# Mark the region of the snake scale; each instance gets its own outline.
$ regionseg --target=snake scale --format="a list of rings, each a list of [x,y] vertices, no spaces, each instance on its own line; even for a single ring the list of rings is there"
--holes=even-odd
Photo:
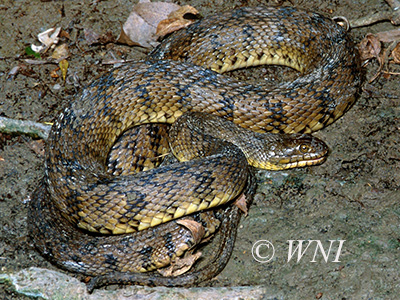
[[[351,39],[344,28],[322,15],[289,7],[244,7],[202,19],[166,38],[149,56],[148,60],[126,64],[109,72],[87,86],[61,114],[53,126],[47,144],[44,182],[34,194],[29,213],[30,233],[39,251],[62,268],[99,278],[91,287],[114,282],[165,285],[188,285],[210,278],[222,270],[230,255],[240,215],[237,208],[224,204],[239,197],[249,185],[249,163],[255,166],[275,169],[305,165],[321,162],[326,155],[326,148],[317,139],[302,133],[310,133],[329,125],[345,113],[355,101],[361,81],[359,62]],[[165,126],[160,124],[171,124],[169,144],[176,143],[178,150],[172,150],[181,162],[135,174],[126,164],[134,159],[124,154],[122,170],[115,171],[111,156],[118,163],[118,144],[131,143],[137,148],[139,141],[126,142],[125,135],[137,137],[143,129],[145,136],[154,135],[153,142],[164,138],[154,132]],[[209,267],[176,277],[142,274],[168,265],[199,242],[194,229],[182,225],[181,218],[203,225],[203,237],[207,237],[220,228],[222,233],[219,249]],[[275,64],[289,66],[299,71],[300,77],[267,90],[261,85],[254,85],[219,74],[231,70],[262,64]],[[230,143],[256,144],[255,139],[268,146],[257,146],[250,155],[241,147]],[[294,165],[291,158],[284,157],[270,164],[279,153],[296,156]],[[215,136],[213,126],[221,122],[222,133]],[[193,155],[188,153],[197,146],[199,150]],[[189,145],[180,147],[182,139]],[[299,133],[288,138],[288,133]],[[248,132],[256,132],[248,138]],[[268,162],[259,164],[260,159]]]

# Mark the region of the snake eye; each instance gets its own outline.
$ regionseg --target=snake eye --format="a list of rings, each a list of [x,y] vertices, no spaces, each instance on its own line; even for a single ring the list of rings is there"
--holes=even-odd
[[[311,148],[308,144],[301,144],[299,147],[300,152],[302,153],[306,153],[310,152]]]

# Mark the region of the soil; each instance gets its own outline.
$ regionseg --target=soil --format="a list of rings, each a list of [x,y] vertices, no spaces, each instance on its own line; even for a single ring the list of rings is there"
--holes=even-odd
[[[242,221],[234,252],[228,266],[211,284],[216,286],[261,285],[282,292],[286,299],[312,298],[321,299],[395,299],[400,291],[400,153],[400,96],[399,77],[395,75],[381,76],[371,84],[365,82],[362,94],[353,108],[338,121],[315,134],[328,144],[331,151],[328,160],[321,166],[275,173],[259,171],[257,175],[259,186],[255,201],[249,212],[249,216]],[[112,67],[101,63],[109,59],[138,59],[147,55],[144,49],[109,43],[89,46],[85,41],[84,29],[91,29],[100,34],[118,36],[120,28],[130,13],[132,5],[131,1],[51,1],[3,0],[0,4],[0,31],[2,38],[0,46],[0,116],[39,122],[51,122],[81,88],[98,75]],[[44,174],[43,161],[43,141],[22,135],[0,134],[0,261],[1,273],[9,273],[33,266],[56,269],[36,252],[27,234],[27,208],[31,194]],[[345,16],[352,21],[374,12],[391,10],[383,0],[303,1],[251,1],[197,0],[177,3],[194,5],[204,15],[243,5],[290,5],[320,12],[329,16]],[[56,64],[35,65],[24,62],[29,57],[24,49],[31,44],[38,45],[37,34],[50,28],[59,26],[70,35],[60,39],[68,44],[70,51],[68,77],[64,83]],[[306,255],[298,263],[296,255],[288,262],[289,240],[319,240],[326,251],[332,240],[332,252],[326,262],[320,252],[313,258],[316,242],[310,245]],[[258,240],[268,240],[275,246],[275,256],[269,263],[260,263],[252,257],[252,248]],[[382,22],[371,26],[353,29],[352,34],[357,44],[369,32],[374,33],[394,29],[390,22]],[[0,291],[0,299],[28,299],[2,284]],[[378,71],[378,63],[372,62],[363,67],[367,80]],[[8,73],[16,66],[20,66],[20,72],[14,76]],[[261,248],[260,256],[266,256],[268,248]],[[337,250],[342,239],[342,249]]]

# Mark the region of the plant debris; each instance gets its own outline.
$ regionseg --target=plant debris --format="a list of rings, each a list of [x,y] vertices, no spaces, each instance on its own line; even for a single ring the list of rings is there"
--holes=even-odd
[[[186,5],[177,10],[172,12],[168,15],[168,19],[163,20],[158,24],[156,33],[157,37],[164,37],[164,36],[180,29],[184,28],[193,23],[193,19],[186,19],[185,16],[188,15],[198,15],[198,11],[194,7]]]
[[[61,30],[61,26],[56,28],[51,28],[45,31],[38,34],[38,40],[43,44],[39,46],[32,44],[31,47],[32,50],[37,53],[44,53],[52,46],[57,44],[59,39],[59,35]]]
[[[248,211],[247,202],[244,192],[242,195],[238,197],[236,201],[235,200],[234,205],[238,207],[243,213],[246,217],[248,215]]]
[[[162,36],[187,26],[194,21],[183,18],[186,14],[197,15],[198,11],[194,8],[190,6],[181,7],[177,4],[165,2],[151,2],[147,0],[141,0],[138,4],[134,5],[133,9],[124,25],[122,26],[120,35],[118,38],[118,42],[132,46],[140,46],[146,48],[151,48],[158,45],[157,39]]]
[[[69,56],[69,52],[68,45],[66,44],[62,44],[58,46],[54,49],[54,50],[51,56],[54,59],[59,62],[60,61],[65,59]]]
[[[190,219],[180,219],[182,220],[177,220],[176,223],[187,228],[191,233],[193,237],[195,244],[196,244],[200,243],[203,238],[205,234],[205,230],[202,224],[200,224],[200,223]]]
[[[181,275],[185,273],[190,270],[190,269],[197,260],[201,257],[202,253],[200,252],[192,253],[192,251],[188,251],[183,258],[178,257],[173,261],[169,267],[158,269],[157,270],[160,274],[166,277],[173,277]]]
[[[370,60],[375,59],[378,61],[379,66],[378,70],[374,76],[367,81],[370,83],[377,79],[382,73],[386,79],[392,75],[400,75],[400,72],[394,72],[389,70],[389,65],[400,65],[400,29],[392,30],[374,34],[368,33],[360,43],[359,46],[360,58],[366,65]],[[388,47],[384,48],[382,47],[384,43],[391,43]]]
[[[176,257],[173,262],[171,262],[170,266],[160,269],[156,269],[160,274],[166,277],[178,276],[187,272],[193,265],[202,254],[201,252],[197,252],[193,254],[194,249],[185,252],[184,258]],[[193,237],[195,244],[199,244],[202,241],[205,234],[205,230],[203,225],[191,219],[186,218],[176,221],[176,223],[188,229],[191,233]]]

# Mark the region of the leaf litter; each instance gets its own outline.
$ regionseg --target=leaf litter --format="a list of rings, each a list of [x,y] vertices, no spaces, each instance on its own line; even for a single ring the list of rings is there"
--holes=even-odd
[[[198,11],[194,8],[188,5],[182,7],[174,3],[162,2],[151,2],[148,0],[141,0],[138,4],[134,5],[131,13],[122,27],[120,35],[117,40],[118,42],[132,46],[138,46],[146,48],[151,48],[160,44],[156,41],[161,37],[192,24],[194,19],[186,19],[185,16],[188,15],[194,16],[198,15]]]
[[[378,70],[374,76],[367,81],[371,83],[377,79],[381,74],[387,79],[392,75],[400,75],[400,72],[394,72],[389,70],[389,66],[394,65],[400,65],[400,29],[393,30],[381,32],[373,34],[369,32],[359,44],[359,50],[361,59],[366,65],[370,60],[377,59],[379,66]],[[384,44],[387,44],[390,43],[386,48],[383,48]]]

